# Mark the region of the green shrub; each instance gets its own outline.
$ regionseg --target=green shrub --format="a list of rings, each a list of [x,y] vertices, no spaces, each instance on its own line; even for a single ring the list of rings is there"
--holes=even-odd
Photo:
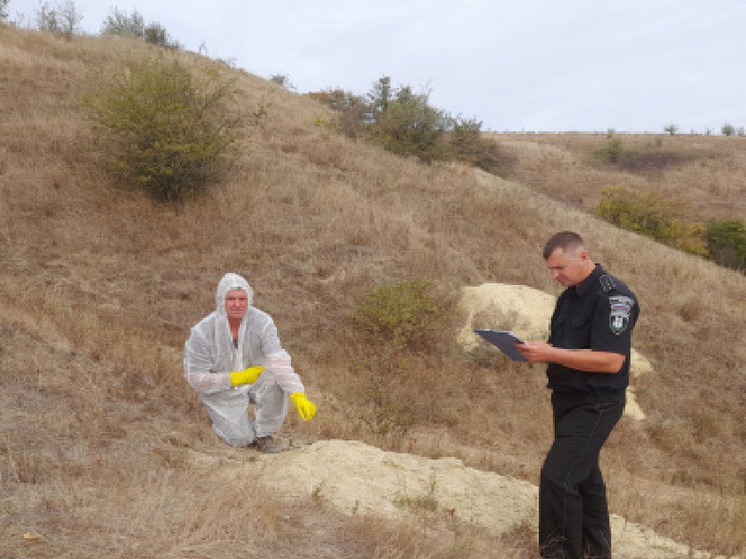
[[[485,138],[481,130],[482,123],[473,119],[464,119],[458,118],[453,120],[452,129],[448,135],[447,150],[447,158],[463,162],[494,174],[503,175],[507,174],[512,164],[511,158],[504,153],[496,141]]]
[[[242,120],[240,116],[229,116],[226,105],[233,97],[232,83],[214,72],[200,79],[175,58],[160,56],[130,64],[125,71],[110,82],[99,80],[97,91],[86,97],[85,102],[94,121],[98,139],[115,175],[123,184],[140,188],[159,201],[179,201],[204,191],[209,183],[220,178],[225,157],[235,138],[235,130]]]
[[[631,230],[654,238],[660,241],[669,241],[672,234],[673,224],[662,209],[660,199],[649,192],[643,193],[637,193],[621,186],[611,186],[601,190],[601,199],[597,211],[598,215],[621,228]]]
[[[617,137],[610,137],[606,147],[601,149],[596,152],[596,156],[603,161],[609,163],[617,163],[623,152],[623,147],[622,140]]]
[[[36,13],[36,18],[37,28],[41,31],[49,32],[69,38],[76,32],[80,23],[83,19],[72,0],[67,0],[53,7],[47,2],[40,3]]]
[[[746,271],[746,227],[742,222],[735,220],[713,220],[706,224],[686,220],[677,216],[680,212],[662,196],[652,191],[633,191],[622,186],[608,186],[601,191],[601,201],[597,209],[598,215],[619,227],[648,236],[685,252],[709,258],[720,265],[741,271]]]
[[[432,295],[430,283],[420,280],[409,280],[381,286],[359,297],[355,317],[364,330],[401,349],[415,349],[427,344],[433,336],[440,330],[444,316],[444,305]]]
[[[139,38],[143,38],[145,34],[145,25],[143,16],[136,11],[134,11],[129,15],[116,8],[114,8],[111,14],[105,18],[100,34],[108,35],[129,36]]]
[[[180,49],[181,45],[171,39],[163,26],[156,22],[152,22],[146,25],[143,16],[134,10],[129,15],[115,8],[112,12],[105,20],[102,26],[101,33],[107,35],[114,35],[135,37],[157,46]]]
[[[307,96],[333,109],[336,113],[335,126],[337,130],[346,136],[352,138],[359,138],[364,136],[366,127],[366,120],[370,114],[371,109],[366,103],[364,98],[347,91],[338,88],[319,92],[309,92]]]
[[[440,139],[447,129],[448,119],[442,112],[430,106],[427,94],[416,94],[408,87],[401,87],[393,99],[389,100],[385,108],[377,114],[375,122],[368,128],[371,138],[388,150],[401,155],[414,155],[426,163],[442,158]]]
[[[677,216],[679,210],[667,202],[663,196],[653,190],[636,191],[620,186],[609,186],[601,190],[601,201],[596,211],[599,216],[619,227],[639,233],[684,251],[706,257],[708,252],[703,239],[703,228],[701,224],[689,222]]]
[[[725,266],[742,271],[746,271],[746,228],[742,222],[734,220],[713,220],[706,225],[706,241],[712,259],[719,264]]]
[[[308,96],[328,106],[337,112],[336,128],[348,137],[365,139],[381,145],[387,150],[400,155],[412,155],[427,163],[439,160],[451,160],[460,161],[492,173],[506,175],[513,163],[513,159],[505,154],[496,142],[485,138],[481,131],[481,122],[471,119],[453,118],[430,105],[428,94],[415,94],[410,86],[393,87],[389,76],[383,76],[373,86],[370,92],[362,97],[339,89],[308,93]]]
[[[294,91],[297,89],[293,84],[288,76],[284,74],[274,74],[269,76],[269,81],[289,91]]]
[[[144,40],[148,43],[158,46],[170,48],[182,48],[177,42],[171,40],[167,31],[162,25],[156,22],[152,22],[145,27],[144,32]]]
[[[452,155],[457,159],[466,160],[480,151],[481,145],[481,129],[482,123],[474,119],[454,119],[453,126],[450,135],[449,143]]]

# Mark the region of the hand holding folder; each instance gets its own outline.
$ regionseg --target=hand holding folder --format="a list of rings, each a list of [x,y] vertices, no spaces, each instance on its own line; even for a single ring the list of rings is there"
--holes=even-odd
[[[502,352],[513,360],[516,361],[526,362],[527,360],[517,349],[516,344],[521,344],[525,342],[512,332],[508,331],[485,329],[475,329],[474,332],[478,334],[487,341],[496,346]]]

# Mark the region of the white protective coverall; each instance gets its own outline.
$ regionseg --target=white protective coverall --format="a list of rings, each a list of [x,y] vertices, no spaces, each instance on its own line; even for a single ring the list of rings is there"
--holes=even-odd
[[[219,437],[231,446],[247,446],[257,438],[271,435],[280,429],[286,416],[288,407],[288,394],[299,391],[304,393],[304,386],[292,367],[290,355],[282,348],[274,322],[268,314],[253,307],[253,291],[248,282],[240,275],[229,273],[220,280],[216,294],[216,310],[204,318],[192,328],[184,350],[184,367],[185,377],[190,386],[197,391],[212,421],[213,428]],[[247,293],[249,305],[239,328],[237,346],[233,343],[225,307],[225,298],[228,291],[242,289]],[[230,373],[259,365],[266,367],[255,383],[231,387]],[[255,404],[254,421],[249,420],[249,403]]]

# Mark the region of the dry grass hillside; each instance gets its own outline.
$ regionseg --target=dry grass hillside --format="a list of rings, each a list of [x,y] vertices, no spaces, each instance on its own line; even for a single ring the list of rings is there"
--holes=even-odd
[[[551,437],[550,412],[542,368],[513,364],[495,353],[465,354],[454,341],[460,322],[455,312],[432,345],[424,350],[395,352],[354,330],[352,320],[357,296],[388,282],[426,277],[454,311],[461,288],[491,282],[518,284],[558,294],[539,255],[545,239],[557,229],[576,228],[588,239],[594,258],[635,288],[643,310],[633,343],[655,369],[638,381],[637,399],[647,415],[642,423],[623,418],[603,453],[612,512],[673,539],[716,554],[736,556],[746,547],[746,430],[743,419],[746,394],[746,277],[615,228],[589,215],[601,187],[618,181],[655,180],[674,195],[685,195],[695,216],[744,217],[746,144],[741,138],[665,137],[662,146],[682,157],[655,174],[603,169],[587,155],[603,137],[497,138],[516,158],[508,181],[449,166],[426,166],[341,137],[322,124],[331,117],[322,106],[250,74],[201,57],[180,54],[196,71],[209,66],[237,76],[243,110],[267,115],[242,131],[239,150],[226,178],[207,197],[178,206],[158,205],[139,193],[117,189],[104,170],[79,100],[94,70],[115,70],[131,57],[150,56],[153,47],[113,38],[79,37],[65,40],[41,33],[0,26],[0,557],[222,558],[237,557],[312,558],[520,558],[536,556],[533,529],[522,524],[500,537],[423,508],[421,518],[407,521],[340,513],[312,492],[290,498],[251,475],[254,451],[229,449],[215,439],[195,394],[183,381],[180,352],[190,327],[213,308],[216,282],[228,270],[246,275],[256,291],[256,306],[271,313],[319,411],[310,424],[289,416],[283,435],[303,443],[327,439],[360,440],[385,450],[460,459],[469,467],[535,483]],[[413,424],[386,433],[380,414],[406,414]],[[221,463],[245,462],[247,475],[226,480]],[[212,456],[209,467],[195,468],[190,455]],[[386,405],[372,397],[384,390]]]
[[[494,136],[508,154],[512,155],[517,163],[511,171],[511,178],[541,192],[550,197],[592,212],[598,206],[600,190],[606,186],[623,185],[633,190],[647,190],[659,193],[670,201],[670,209],[694,221],[706,221],[714,219],[733,219],[743,221],[746,217],[746,136],[658,135],[614,135],[621,143],[623,155],[616,165],[604,164],[595,154],[608,146],[612,136],[597,134],[510,134]]]

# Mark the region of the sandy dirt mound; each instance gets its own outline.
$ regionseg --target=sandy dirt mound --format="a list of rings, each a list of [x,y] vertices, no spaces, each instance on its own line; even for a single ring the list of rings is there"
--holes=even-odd
[[[507,531],[516,524],[534,517],[537,488],[529,483],[466,467],[458,458],[429,459],[413,455],[387,452],[357,441],[322,441],[286,455],[288,460],[274,460],[269,466],[265,482],[278,488],[292,486],[305,495],[315,494],[348,513],[374,514],[389,517],[404,517],[419,508],[437,508],[464,521],[490,527],[497,532]]]
[[[325,440],[273,455],[259,455],[250,450],[236,449],[231,460],[195,453],[191,457],[196,468],[213,471],[228,481],[251,478],[290,498],[307,498],[312,496],[348,514],[364,514],[396,519],[403,519],[425,508],[439,511],[460,521],[477,525],[499,535],[518,525],[528,525],[536,529],[538,488],[531,483],[467,467],[458,459],[449,457],[437,459],[384,451],[358,441]],[[644,527],[626,522],[622,517],[612,516],[615,556],[619,559],[679,559],[685,557],[707,557]]]
[[[556,300],[554,296],[527,286],[495,283],[487,283],[479,286],[462,288],[460,306],[465,318],[465,323],[456,340],[465,350],[470,351],[484,343],[473,331],[474,328],[486,328],[510,330],[525,339],[541,339],[547,336],[549,323]],[[643,420],[645,416],[635,397],[633,380],[642,374],[652,372],[652,367],[647,359],[633,348],[631,356],[630,371],[632,382],[627,394],[626,415],[637,420]]]

